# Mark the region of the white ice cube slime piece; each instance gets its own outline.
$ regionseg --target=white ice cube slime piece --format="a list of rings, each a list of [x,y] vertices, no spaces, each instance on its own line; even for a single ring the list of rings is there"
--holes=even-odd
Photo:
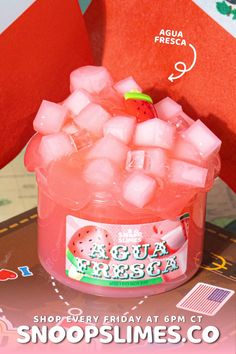
[[[142,150],[132,150],[128,152],[126,162],[126,169],[127,171],[138,170],[142,170],[146,172],[148,174],[159,177],[164,177],[165,173],[166,159],[166,155],[164,151],[160,148],[148,148],[150,149]]]
[[[153,176],[162,177],[162,179],[165,175],[166,171],[166,167],[167,159],[166,154],[164,150],[160,148],[151,148],[146,150],[147,159],[146,172],[153,175]]]
[[[150,119],[146,121],[141,123],[137,123],[134,135],[134,144],[138,146],[152,146],[154,143],[154,132],[156,128],[156,123],[155,119]]]
[[[202,161],[199,152],[194,146],[184,139],[180,137],[177,141],[175,146],[174,149],[174,155],[177,159],[189,161],[196,162],[199,164]]]
[[[111,135],[108,135],[98,140],[93,146],[87,156],[87,158],[91,159],[98,158],[106,158],[117,163],[118,164],[119,164],[122,168],[125,162],[128,149],[128,147],[122,142],[116,138]]]
[[[176,126],[177,130],[180,131],[184,130],[194,123],[194,120],[187,115],[187,114],[183,112],[182,107],[181,105],[180,105],[175,101],[169,97],[166,97],[154,105],[156,109],[159,118],[160,118],[171,123]]]
[[[79,129],[77,125],[72,121],[72,122],[69,122],[64,125],[62,129],[62,132],[64,132],[69,135],[72,134],[74,134],[79,131],[77,130]]]
[[[184,112],[181,113],[181,118],[183,118],[186,123],[190,126],[191,125],[196,121],[194,120]]]
[[[183,137],[195,147],[199,152],[201,156],[205,159],[209,157],[212,154],[219,151],[222,142],[221,141],[201,120],[198,120],[192,124],[188,129],[183,132]]]
[[[149,146],[160,147],[168,149],[172,148],[174,142],[175,134],[176,129],[168,123],[157,118],[153,118],[141,123],[137,124],[134,136],[134,144],[138,146]]]
[[[90,160],[84,171],[84,177],[86,181],[87,182],[96,185],[100,185],[105,186],[110,185],[113,183],[115,176],[115,170],[111,161],[107,159],[103,158],[98,159]]]
[[[106,87],[112,86],[113,82],[113,81],[108,71],[105,67],[101,66],[85,66],[77,69],[73,71],[70,75],[70,86],[71,92],[72,92],[77,89],[84,89],[89,92],[92,93],[98,93],[100,92]]]
[[[178,160],[172,160],[170,166],[170,177],[169,175],[170,182],[183,185],[189,185],[193,187],[205,188],[206,180],[208,170],[205,168],[200,167],[189,163]]]
[[[143,150],[132,150],[128,151],[126,162],[126,167],[125,167],[127,171],[130,171],[139,169],[144,170],[146,165],[146,152]]]
[[[60,159],[64,156],[69,155],[75,151],[75,147],[72,144],[70,139],[65,133],[61,132],[61,133],[54,134],[43,136],[40,143],[39,148],[39,152],[42,158],[45,165],[48,165],[51,161]]]
[[[91,135],[86,129],[82,129],[78,127],[78,130],[74,133],[70,134],[70,137],[72,142],[78,151],[89,147],[93,144],[93,140]]]
[[[158,114],[158,117],[162,118],[160,119],[168,120],[173,117],[176,116],[177,116],[183,112],[182,110],[182,106],[180,105],[175,101],[169,97],[167,97],[158,102],[154,105]]]
[[[104,135],[106,135],[111,134],[125,143],[128,144],[132,138],[134,132],[136,120],[135,117],[121,116],[115,116],[108,120],[105,124],[103,128]]]
[[[86,106],[74,120],[76,124],[80,127],[85,129],[90,132],[90,133],[96,137],[101,137],[103,134],[103,126],[105,123],[111,116],[103,107],[98,104],[92,103],[91,103]]]
[[[63,106],[67,108],[70,112],[72,115],[77,116],[91,101],[90,95],[86,92],[83,90],[76,90],[78,91],[74,91],[63,103]]]
[[[137,83],[132,76],[130,76],[126,78],[122,80],[121,80],[114,85],[115,90],[121,94],[122,95],[123,95],[127,92],[133,91],[142,92],[142,90],[140,86]]]
[[[144,174],[140,172],[134,172],[133,174],[128,177],[124,183],[123,188],[123,198],[129,203],[139,208],[143,208],[145,205],[149,203],[154,196],[155,191],[156,187],[156,181],[151,177]]]
[[[44,135],[49,134],[55,133],[59,132],[63,125],[66,119],[67,112],[66,108],[58,104],[49,101],[43,100],[37,113],[33,123],[34,129],[38,132]]]

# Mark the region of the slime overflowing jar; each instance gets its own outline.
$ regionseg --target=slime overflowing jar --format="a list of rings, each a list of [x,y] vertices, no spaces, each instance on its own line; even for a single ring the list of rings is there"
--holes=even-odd
[[[102,67],[83,67],[71,73],[71,94],[61,105],[44,100],[34,121],[34,127],[37,133],[31,139],[26,150],[25,164],[29,171],[35,171],[38,185],[38,250],[40,261],[44,268],[59,281],[77,290],[96,295],[118,297],[135,297],[156,294],[170,290],[184,283],[196,273],[201,263],[203,247],[206,199],[206,195],[219,171],[220,165],[218,154],[221,142],[200,120],[194,121],[183,112],[181,106],[168,97],[153,105],[151,97],[142,93],[139,85],[130,77],[114,84],[107,70]]]

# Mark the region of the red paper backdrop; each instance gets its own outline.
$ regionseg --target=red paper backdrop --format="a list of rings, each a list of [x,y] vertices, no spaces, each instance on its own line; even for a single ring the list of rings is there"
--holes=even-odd
[[[236,189],[236,157],[234,153],[235,145],[236,120],[234,116],[236,111],[236,72],[235,68],[236,50],[236,40],[191,1],[173,0],[169,2],[162,0],[155,1],[143,0],[93,0],[85,16],[86,24],[88,29],[95,58],[97,64],[103,63],[110,69],[116,80],[132,74],[147,92],[151,93],[155,99],[160,99],[168,94],[182,104],[186,112],[194,118],[200,117],[223,141],[221,156],[223,163],[221,177],[232,187]],[[24,14],[1,35],[0,48],[1,53],[0,62],[0,113],[0,139],[2,143],[0,155],[0,168],[10,161],[23,147],[32,133],[32,121],[34,114],[43,98],[59,102],[68,92],[70,71],[79,66],[91,63],[90,51],[86,33],[77,0],[61,0],[56,4],[51,0],[38,0]],[[196,65],[192,71],[173,83],[166,79],[173,72],[176,61],[185,61],[187,65],[191,65],[193,53],[189,47],[180,47],[154,44],[153,37],[158,34],[161,28],[178,30],[182,30],[186,39],[196,47],[198,56]]]
[[[236,71],[235,67],[236,57],[236,43],[235,39],[191,1],[175,0],[170,1],[162,0],[155,1],[145,0],[134,0],[130,1],[122,0],[94,0],[85,15],[86,24],[89,32],[96,63],[102,63],[110,69],[116,80],[132,74],[146,91],[152,94],[155,99],[160,99],[168,95],[180,102],[187,113],[195,119],[199,117],[222,139],[223,143],[221,152],[222,162],[222,169],[221,176],[232,188],[236,189],[236,156],[235,152],[236,116]],[[190,47],[182,47],[154,44],[153,38],[162,28],[166,29],[181,30],[188,42],[193,44],[197,50],[197,63],[193,70],[185,75],[180,79],[172,83],[166,78],[174,71],[174,64],[178,61],[184,61],[189,67],[193,59],[193,53]]]
[[[0,156],[0,167],[2,167],[18,154],[33,133],[32,122],[34,115],[38,108],[40,103],[43,98],[55,101],[61,101],[69,92],[69,74],[74,68],[91,63],[91,52],[89,46],[87,34],[77,0],[62,0],[58,1],[50,0],[38,0],[1,35],[0,46],[0,114],[0,139],[1,143]]]

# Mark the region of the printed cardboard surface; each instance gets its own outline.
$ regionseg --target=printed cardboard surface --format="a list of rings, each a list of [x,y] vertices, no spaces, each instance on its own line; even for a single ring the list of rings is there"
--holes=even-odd
[[[153,314],[162,317],[166,315],[185,315],[187,319],[187,324],[181,324],[183,328],[189,324],[191,316],[196,315],[195,313],[181,310],[176,308],[177,303],[199,282],[207,283],[234,290],[236,289],[236,281],[234,257],[236,246],[236,239],[234,235],[210,224],[206,224],[205,252],[202,267],[195,277],[177,289],[155,296],[141,298],[123,299],[101,298],[80,293],[61,284],[50,276],[40,265],[37,255],[37,212],[36,208],[0,224],[0,249],[1,269],[7,269],[17,273],[18,277],[14,280],[1,281],[0,304],[0,317],[6,316],[2,323],[2,330],[5,334],[1,339],[1,324],[0,327],[0,346],[6,349],[9,342],[15,343],[16,338],[10,324],[14,327],[24,324],[32,325],[34,315],[65,316],[72,311],[88,316],[93,315],[116,315],[143,316],[144,323],[146,317]],[[233,354],[235,349],[234,339],[235,335],[235,294],[214,317],[203,316],[201,326],[214,325],[221,330],[221,337],[214,345],[208,346],[208,352],[222,353],[223,348],[228,348],[227,354]],[[22,277],[22,272],[17,268],[27,266],[34,275]],[[192,353],[206,353],[198,346],[193,346]],[[148,346],[148,352],[153,353],[157,350],[158,345]],[[182,344],[173,346],[177,353],[182,351]],[[140,353],[146,353],[146,349],[141,351],[142,346],[138,346]],[[131,346],[130,350],[135,352],[135,347]],[[8,330],[3,328],[8,322]],[[111,350],[110,345],[103,350],[107,349]],[[87,349],[92,349],[92,346]]]

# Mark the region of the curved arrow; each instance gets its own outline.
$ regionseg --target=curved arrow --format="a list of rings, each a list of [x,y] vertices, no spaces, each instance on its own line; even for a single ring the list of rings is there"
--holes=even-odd
[[[173,72],[168,78],[169,81],[173,82],[173,81],[178,79],[182,77],[185,73],[190,71],[191,70],[192,70],[196,63],[197,57],[197,53],[195,47],[191,44],[188,45],[192,48],[194,55],[193,61],[190,67],[188,69],[185,62],[180,61],[176,63],[174,67],[177,72],[180,72],[180,74],[176,76],[175,77]]]

